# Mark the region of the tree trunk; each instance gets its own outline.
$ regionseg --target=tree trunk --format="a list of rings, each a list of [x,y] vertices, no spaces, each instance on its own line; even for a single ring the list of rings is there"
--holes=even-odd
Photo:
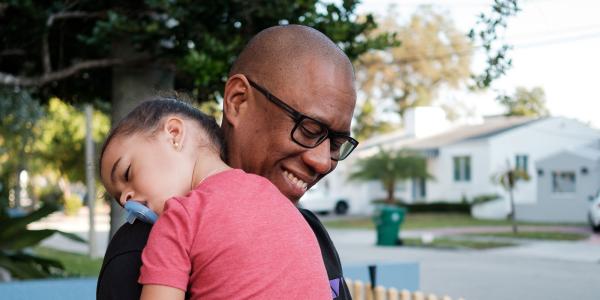
[[[510,188],[509,192],[510,200],[510,212],[509,216],[512,224],[512,228],[513,234],[517,234],[518,232],[515,215],[516,215],[514,199],[514,194],[513,192],[514,188]]]
[[[394,196],[395,186],[395,182],[391,181],[393,182],[387,184],[387,196],[386,203],[389,204],[394,204]]]
[[[174,70],[167,66],[156,63],[147,63],[145,64],[113,67],[112,74],[112,97],[111,118],[113,126],[138,104],[146,100],[155,95],[159,91],[173,89],[174,83]],[[110,239],[121,225],[125,222],[124,211],[115,200],[111,201],[110,220]],[[113,43],[113,55],[118,58],[126,58],[137,54],[130,43],[126,42],[121,41]]]

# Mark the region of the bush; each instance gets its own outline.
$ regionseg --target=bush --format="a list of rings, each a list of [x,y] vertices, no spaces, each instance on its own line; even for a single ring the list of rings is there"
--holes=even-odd
[[[61,199],[63,199],[63,193],[59,186],[50,184],[40,189],[37,191],[35,191],[38,196],[38,198],[42,203],[47,204],[55,205],[59,204]]]
[[[83,205],[81,197],[76,194],[72,194],[68,197],[64,197],[64,211],[66,215],[71,215],[69,216],[75,215],[77,214],[79,210]]]
[[[471,203],[472,206],[475,205],[484,203],[492,201],[500,198],[500,195],[496,194],[483,194],[474,197]]]
[[[446,202],[438,201],[440,202],[420,203],[406,203],[400,200],[396,200],[390,205],[393,205],[401,207],[406,208],[408,213],[455,213],[470,214],[470,210],[471,204],[464,202]],[[388,204],[383,200],[379,199],[372,202],[375,204]]]

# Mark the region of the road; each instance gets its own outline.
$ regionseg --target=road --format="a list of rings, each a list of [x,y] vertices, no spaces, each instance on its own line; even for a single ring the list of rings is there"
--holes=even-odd
[[[596,235],[588,240],[576,242],[528,242],[520,246],[487,250],[441,250],[400,247],[375,247],[375,233],[371,230],[352,230],[330,229],[330,234],[345,265],[375,262],[418,262],[420,266],[420,286],[422,291],[439,295],[448,295],[455,299],[462,296],[467,300],[572,300],[600,300],[600,236]],[[45,220],[32,225],[32,228],[54,228],[86,236],[87,226],[87,217],[84,213],[76,217],[66,217],[56,214]],[[66,250],[87,253],[87,247],[64,239],[56,235],[44,241],[44,245]],[[99,248],[97,255],[102,256],[107,243],[108,217],[97,217],[97,237]],[[402,235],[411,236],[419,236],[424,231],[405,231]]]
[[[600,299],[600,237],[595,237],[589,240],[578,242],[535,242],[516,247],[487,250],[440,250],[399,247],[374,247],[375,233],[369,230],[329,230],[342,260],[346,264],[354,264],[370,262],[418,262],[420,266],[420,277],[421,290],[439,295],[448,295],[455,299],[461,296],[468,300],[543,300],[596,300]]]

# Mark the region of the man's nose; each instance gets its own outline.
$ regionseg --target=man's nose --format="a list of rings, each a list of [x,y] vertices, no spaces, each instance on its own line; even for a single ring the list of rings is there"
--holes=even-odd
[[[329,139],[327,139],[316,147],[311,149],[307,149],[302,155],[302,158],[305,164],[312,168],[316,173],[321,174],[326,174],[330,172],[332,168],[332,164]]]
[[[127,201],[133,199],[134,199],[134,193],[133,191],[129,191],[121,194],[121,199],[120,197],[119,202],[123,207]]]

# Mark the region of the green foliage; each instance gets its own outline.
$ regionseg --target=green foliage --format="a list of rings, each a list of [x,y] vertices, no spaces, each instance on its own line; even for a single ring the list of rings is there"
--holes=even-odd
[[[530,181],[530,176],[526,171],[521,169],[512,168],[507,170],[506,170],[497,174],[493,177],[493,181],[502,186],[505,190],[510,191],[514,190],[518,181]]]
[[[1,51],[7,54],[0,57],[0,72],[23,77],[35,78],[47,72],[43,66],[44,40],[48,41],[48,55],[51,71],[62,70],[79,62],[114,57],[116,48],[126,43],[132,45],[134,52],[124,59],[141,58],[144,65],[157,63],[168,66],[177,72],[177,88],[193,91],[194,96],[204,101],[218,98],[228,71],[236,56],[249,39],[262,29],[279,24],[302,24],[314,27],[328,35],[353,59],[370,49],[382,49],[394,43],[394,36],[390,34],[367,35],[378,26],[371,15],[359,19],[354,12],[359,1],[326,2],[315,0],[246,1],[194,1],[186,0],[100,1],[84,0],[75,2],[69,1],[12,1],[3,6],[0,10],[5,26],[0,26]],[[47,99],[52,95],[68,101],[88,101],[92,99],[110,99],[111,73],[109,69],[95,69],[91,68],[56,80],[38,91]]]
[[[509,161],[507,159],[507,169],[494,175],[491,180],[504,188],[509,194],[510,206],[510,211],[508,217],[512,222],[513,233],[516,234],[518,230],[516,219],[516,207],[514,197],[514,191],[516,186],[519,181],[529,181],[530,177],[526,170],[518,168],[514,168],[510,167]]]
[[[471,206],[479,204],[481,204],[489,202],[496,200],[500,198],[500,195],[496,194],[483,194],[481,195],[480,195],[473,197],[472,201],[470,202]]]
[[[40,208],[24,216],[10,218],[2,208],[2,214],[0,214],[0,267],[6,269],[14,278],[23,279],[42,278],[54,276],[62,276],[64,269],[61,263],[55,260],[40,257],[32,253],[29,249],[55,233],[60,234],[72,240],[80,242],[86,242],[76,235],[56,230],[45,229],[41,230],[28,230],[27,225],[47,216],[58,209],[52,205],[45,205]]]
[[[356,162],[356,170],[350,174],[350,180],[360,180],[364,181],[379,180],[388,193],[387,202],[394,202],[394,192],[396,182],[404,180],[416,178],[427,179],[433,178],[427,171],[427,167],[426,160],[419,154],[413,151],[408,150],[392,151],[386,151],[382,147],[378,153],[368,158],[360,159]]]
[[[31,175],[52,173],[72,181],[83,181],[85,177],[84,147],[85,143],[85,118],[84,113],[75,107],[56,98],[52,98],[46,105],[41,105],[27,90],[13,91],[6,89],[0,89],[0,153],[0,207],[7,207],[8,190],[17,186],[17,175],[20,170],[27,170]],[[93,138],[98,148],[108,132],[110,125],[108,115],[96,110],[93,115]],[[62,193],[54,183],[47,188],[52,190],[44,191],[34,187],[34,194],[40,196],[41,200],[56,204]]]
[[[44,247],[34,247],[33,252],[40,257],[59,261],[64,267],[66,275],[67,276],[98,277],[102,263],[102,258],[91,258],[86,255],[67,252]]]
[[[38,125],[40,129],[40,134],[37,138],[36,147],[37,158],[41,169],[57,171],[71,181],[85,181],[85,175],[85,123],[86,121],[84,111],[64,102],[57,98],[51,98],[47,106],[45,117],[41,119]],[[92,118],[92,135],[93,139],[98,149],[110,129],[110,121],[107,115],[95,109]]]
[[[58,205],[63,198],[63,192],[58,185],[49,184],[44,187],[34,187],[34,194],[37,196],[41,203],[45,204],[49,204]]]
[[[512,60],[508,57],[508,53],[513,47],[503,42],[502,35],[508,24],[507,19],[514,16],[521,10],[518,4],[519,0],[494,0],[491,11],[486,14],[481,13],[474,28],[471,29],[468,35],[474,44],[480,45],[484,49],[486,56],[486,66],[484,70],[481,74],[474,74],[472,77],[475,82],[473,88],[483,89],[489,87],[493,81],[499,78],[507,72],[512,66]]]
[[[524,87],[517,87],[513,95],[512,96],[504,95],[497,96],[497,101],[506,108],[507,112],[506,115],[511,116],[523,116],[534,117],[547,116],[549,112],[546,106],[545,91],[540,87],[535,87],[530,90]]]
[[[395,205],[401,207],[406,208],[409,213],[451,213],[470,214],[471,204],[462,202],[439,202],[417,203],[408,203],[401,201],[396,200],[390,203],[390,202],[384,199],[372,201],[375,203],[383,203]]]
[[[43,113],[43,109],[38,101],[32,97],[30,92],[25,90],[13,90],[0,88],[0,207],[7,206],[8,192],[10,188],[16,186],[18,180],[17,175],[19,171],[27,168],[27,162],[34,157],[34,145],[36,141],[36,134],[39,133],[39,129],[36,125]]]
[[[383,133],[390,132],[396,128],[390,123],[385,121],[379,120],[377,114],[376,107],[372,100],[368,99],[358,108],[359,110],[358,114],[356,114],[353,123],[353,132],[355,137],[359,140],[365,140],[370,137],[375,135],[377,133]]]
[[[70,196],[66,197],[64,197],[64,211],[66,215],[76,215],[81,207],[83,206],[83,202],[81,198],[81,197],[76,194],[71,194]]]

